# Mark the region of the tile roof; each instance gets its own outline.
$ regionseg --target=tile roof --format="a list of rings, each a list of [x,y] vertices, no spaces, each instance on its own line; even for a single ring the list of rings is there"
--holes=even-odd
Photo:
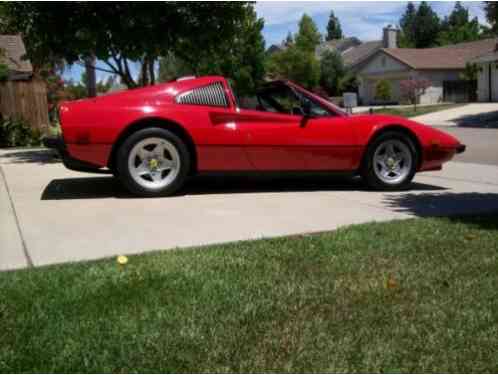
[[[32,73],[33,69],[31,64],[29,60],[23,60],[22,58],[26,52],[24,44],[20,35],[0,35],[0,47],[4,52],[4,56],[0,57],[0,61],[8,66],[11,71],[23,73]]]
[[[420,49],[407,48],[385,49],[381,50],[391,56],[412,68],[419,70],[442,69],[464,69],[467,62],[471,61],[482,55],[494,52],[498,39],[494,38],[471,42],[461,43],[453,45],[441,47]]]
[[[347,50],[342,53],[343,61],[346,66],[354,66],[359,64],[367,59],[371,56],[376,52],[381,49],[383,44],[382,41],[368,41],[370,42],[365,42],[356,47]]]

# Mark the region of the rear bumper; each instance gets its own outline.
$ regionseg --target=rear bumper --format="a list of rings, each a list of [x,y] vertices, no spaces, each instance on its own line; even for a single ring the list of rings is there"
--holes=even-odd
[[[43,139],[43,145],[48,148],[56,150],[60,156],[62,160],[65,167],[69,169],[81,172],[99,173],[110,174],[112,171],[105,169],[101,169],[101,167],[97,165],[90,163],[71,157],[67,150],[67,147],[62,137],[47,137]]]

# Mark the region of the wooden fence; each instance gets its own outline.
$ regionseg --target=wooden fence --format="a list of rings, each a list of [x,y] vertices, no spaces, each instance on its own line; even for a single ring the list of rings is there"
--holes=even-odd
[[[21,118],[27,122],[32,127],[38,129],[43,132],[47,131],[49,123],[46,86],[44,82],[39,80],[29,80],[27,81],[8,81],[0,84],[0,112],[3,118]]]

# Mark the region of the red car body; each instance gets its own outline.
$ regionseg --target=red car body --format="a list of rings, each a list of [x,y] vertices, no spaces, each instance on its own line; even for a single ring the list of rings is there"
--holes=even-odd
[[[388,129],[396,129],[410,135],[418,147],[420,155],[416,171],[437,170],[457,153],[463,151],[464,147],[458,140],[448,134],[405,118],[382,115],[348,115],[329,102],[305,90],[292,82],[284,82],[290,87],[311,98],[330,110],[333,116],[312,118],[292,114],[268,112],[239,108],[236,99],[227,80],[219,75],[197,78],[183,79],[144,88],[114,93],[94,98],[63,103],[59,110],[63,136],[67,157],[85,167],[76,169],[89,170],[113,166],[117,148],[127,136],[135,130],[155,124],[166,127],[179,135],[187,144],[194,160],[192,172],[239,171],[357,171],[360,167],[367,145],[379,133]],[[224,107],[179,103],[177,99],[181,94],[214,83],[221,84],[228,104]]]

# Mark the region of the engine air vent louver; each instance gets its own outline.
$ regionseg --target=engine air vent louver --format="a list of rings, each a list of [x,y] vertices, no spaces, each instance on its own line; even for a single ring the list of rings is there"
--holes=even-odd
[[[196,88],[181,94],[176,97],[176,102],[179,104],[204,105],[211,106],[228,107],[228,102],[224,90],[224,88],[221,82],[217,82],[207,86]]]

